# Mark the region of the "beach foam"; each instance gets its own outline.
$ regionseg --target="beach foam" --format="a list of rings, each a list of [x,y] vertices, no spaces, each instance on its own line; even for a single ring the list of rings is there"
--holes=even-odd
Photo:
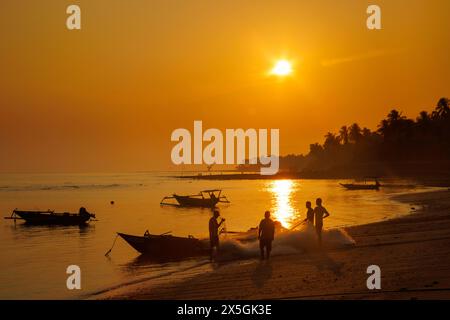
[[[300,229],[293,231],[285,231],[276,235],[272,245],[272,251],[271,255],[280,255],[296,253],[302,253],[310,251],[314,251],[318,249],[317,239],[314,227],[309,224]],[[245,242],[243,243],[233,239],[226,239],[221,241],[219,260],[243,259],[248,258],[259,257],[260,253],[259,244],[257,240]],[[324,248],[340,248],[354,245],[355,241],[342,229],[331,229],[329,230],[324,230],[322,234],[323,244]]]

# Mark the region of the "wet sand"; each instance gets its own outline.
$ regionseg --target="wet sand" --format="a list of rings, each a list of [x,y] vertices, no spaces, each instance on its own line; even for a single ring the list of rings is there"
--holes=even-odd
[[[114,289],[92,297],[96,299],[450,299],[450,191],[440,191],[397,196],[396,200],[410,203],[414,213],[406,217],[365,225],[346,228],[347,233],[356,241],[356,245],[352,247],[286,255],[272,257],[270,261],[249,260],[225,264],[203,265],[204,274],[191,276],[189,270],[179,275],[178,280],[167,283],[162,279],[158,284],[151,280]],[[374,264],[381,268],[381,290],[368,290],[366,284],[368,276],[366,272],[367,267]]]

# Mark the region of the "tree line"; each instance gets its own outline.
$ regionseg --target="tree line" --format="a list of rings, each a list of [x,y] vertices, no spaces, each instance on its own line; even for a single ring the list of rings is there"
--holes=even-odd
[[[311,144],[307,155],[297,155],[293,154],[280,157],[280,167],[282,171],[300,173],[304,176],[325,176],[381,175],[390,174],[389,170],[412,175],[434,171],[438,168],[426,168],[426,166],[439,166],[443,168],[450,163],[450,100],[446,98],[440,98],[432,112],[423,111],[414,119],[407,118],[401,111],[394,109],[387,114],[386,118],[381,120],[376,130],[373,131],[356,123],[349,125],[343,125],[338,132],[328,132],[324,137],[324,142]],[[243,171],[250,168],[245,166],[240,166],[238,170]]]

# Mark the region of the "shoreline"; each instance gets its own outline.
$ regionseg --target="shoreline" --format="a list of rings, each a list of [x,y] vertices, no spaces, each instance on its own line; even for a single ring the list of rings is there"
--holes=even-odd
[[[430,191],[429,192],[411,193],[393,196],[393,200],[421,207],[408,215],[389,220],[343,228],[356,242],[355,246],[336,249],[325,249],[320,251],[273,256],[269,261],[245,260],[203,266],[205,272],[200,276],[181,273],[176,281],[155,283],[151,280],[110,290],[102,294],[90,296],[94,299],[340,299],[450,299],[450,191]],[[381,290],[368,290],[366,284],[367,277],[366,268],[373,263],[381,267]]]
[[[351,180],[360,181],[364,180],[364,177],[375,177],[382,181],[383,180],[389,181],[392,180],[409,180],[425,186],[444,187],[450,188],[450,178],[444,178],[441,176],[436,176],[426,177],[419,175],[404,175],[400,176],[394,175],[353,175],[313,174],[307,174],[299,172],[280,172],[274,175],[262,175],[257,172],[235,172],[225,171],[223,172],[199,172],[195,174],[192,173],[184,175],[171,175],[166,177],[184,180],[209,180],[216,181],[239,180],[277,180],[281,179],[304,180]]]

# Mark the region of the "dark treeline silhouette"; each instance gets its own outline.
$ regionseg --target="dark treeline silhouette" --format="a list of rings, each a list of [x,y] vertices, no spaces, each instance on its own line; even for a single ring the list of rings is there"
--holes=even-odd
[[[340,128],[339,132],[327,132],[323,144],[315,143],[310,145],[310,152],[306,155],[288,155],[280,158],[280,169],[285,172],[296,173],[303,177],[319,178],[324,177],[396,176],[424,176],[449,174],[450,170],[450,100],[446,98],[441,98],[432,112],[421,111],[415,120],[407,118],[399,111],[394,109],[380,122],[376,131],[361,127],[356,123],[349,126],[345,125]],[[241,171],[250,169],[250,166],[241,166],[237,169]]]

